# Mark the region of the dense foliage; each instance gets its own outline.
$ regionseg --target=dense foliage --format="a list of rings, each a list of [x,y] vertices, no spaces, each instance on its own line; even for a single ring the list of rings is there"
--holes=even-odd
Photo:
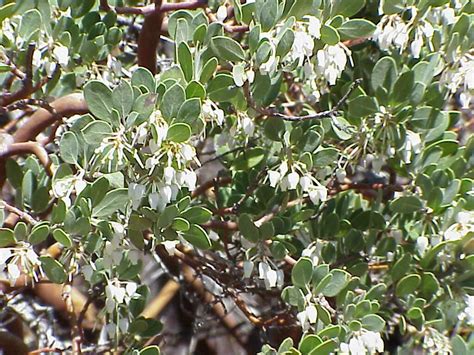
[[[114,350],[131,354],[148,354],[177,353],[170,339],[171,326],[161,314],[167,305],[174,319],[184,319],[193,333],[186,345],[189,352],[288,354],[359,354],[385,352],[474,353],[474,195],[473,190],[474,6],[470,0],[196,0],[181,3],[81,0],[0,0],[0,80],[1,84],[0,183],[2,190],[0,245],[0,346],[20,353],[35,349],[96,353]],[[220,335],[202,329],[210,326],[211,318]]]

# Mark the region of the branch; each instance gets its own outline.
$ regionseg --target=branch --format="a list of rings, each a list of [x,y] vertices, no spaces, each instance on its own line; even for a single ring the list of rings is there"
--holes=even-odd
[[[142,28],[140,32],[138,40],[137,59],[139,66],[149,69],[152,74],[156,74],[157,68],[157,49],[160,37],[160,31],[164,16],[164,13],[160,9],[162,4],[162,0],[155,0],[155,4],[151,5],[154,10],[145,16]]]
[[[332,109],[312,114],[301,116],[290,116],[279,113],[273,113],[268,110],[261,112],[266,115],[272,117],[280,118],[287,121],[291,121],[296,122],[315,119],[320,119],[335,116],[340,109],[345,103],[354,90],[362,83],[362,79],[356,79],[352,84],[348,91],[337,103]]]
[[[231,183],[232,180],[231,177],[217,177],[206,182],[197,187],[191,194],[191,198],[195,198],[203,194],[209,189],[213,187],[217,184],[218,185],[225,185]]]
[[[24,98],[30,95],[34,91],[32,83],[33,73],[33,63],[32,65],[34,50],[35,52],[36,44],[34,43],[30,43],[27,50],[26,55],[26,61],[25,65],[26,69],[25,72],[25,76],[22,81],[23,81],[23,85],[21,89],[14,93],[13,94],[3,95],[0,101],[0,105],[3,106],[9,105],[11,103]]]
[[[0,161],[9,157],[16,155],[32,154],[36,155],[40,162],[44,167],[49,176],[54,176],[51,168],[52,163],[46,151],[39,143],[35,142],[21,142],[19,143],[14,143],[10,145],[2,152],[0,152]]]
[[[36,225],[38,222],[32,216],[25,212],[15,207],[10,205],[6,202],[2,200],[1,202],[0,200],[0,208],[2,208],[2,207],[9,212],[18,215],[19,217],[32,225]]]
[[[104,11],[114,11],[118,14],[123,14],[146,15],[144,16],[150,15],[184,9],[193,10],[198,8],[202,8],[207,6],[207,0],[202,0],[183,2],[170,3],[160,4],[160,6],[157,6],[154,4],[138,7],[112,7],[108,4],[107,0],[101,0],[100,9]]]
[[[74,93],[76,94],[69,94],[54,101],[50,104],[51,108],[55,110],[56,113],[54,114],[47,110],[42,108],[38,110],[29,118],[27,122],[23,125],[15,132],[14,137],[15,142],[24,142],[35,139],[37,135],[57,121],[65,117],[69,117],[78,114],[84,114],[88,112],[88,108],[82,95],[82,94]]]

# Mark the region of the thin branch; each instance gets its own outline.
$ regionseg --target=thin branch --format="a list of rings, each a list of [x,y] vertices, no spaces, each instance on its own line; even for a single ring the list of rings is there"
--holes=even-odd
[[[320,119],[328,117],[332,117],[337,114],[340,109],[345,103],[354,90],[362,83],[362,79],[356,79],[351,86],[347,92],[337,103],[332,109],[312,114],[300,116],[290,116],[279,113],[273,113],[268,110],[264,111],[267,116],[279,118],[283,119],[283,120],[296,122],[315,119]]]
[[[19,217],[32,225],[36,225],[39,222],[26,212],[23,211],[9,204],[5,201],[1,200],[3,201],[0,201],[0,208],[3,208],[9,212],[18,215]]]
[[[155,6],[154,4],[137,7],[112,7],[108,5],[107,1],[101,0],[100,9],[104,11],[114,11],[118,14],[148,15],[173,11],[178,10],[193,10],[198,8],[202,8],[207,6],[207,1],[205,0],[190,1],[186,2],[166,3],[160,5],[162,6]]]
[[[25,76],[22,81],[23,81],[23,85],[21,89],[14,93],[6,95],[2,95],[0,102],[0,106],[6,106],[16,101],[24,98],[30,95],[33,91],[32,79],[33,77],[33,63],[32,65],[34,50],[35,52],[36,44],[34,43],[30,43],[27,50],[26,55],[26,61],[25,66],[26,68],[25,72]]]
[[[232,180],[231,177],[218,177],[214,179],[212,179],[203,184],[199,185],[192,193],[190,197],[195,198],[203,194],[209,189],[215,186],[216,184],[221,185],[225,185],[231,183]]]

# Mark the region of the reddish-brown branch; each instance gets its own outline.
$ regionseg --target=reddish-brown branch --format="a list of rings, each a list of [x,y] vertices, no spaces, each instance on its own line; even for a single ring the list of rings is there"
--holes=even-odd
[[[69,94],[54,101],[49,105],[57,112],[54,114],[45,109],[39,109],[29,118],[27,122],[23,125],[15,132],[14,137],[15,142],[24,142],[35,139],[37,135],[56,122],[64,117],[69,117],[76,114],[84,114],[88,112],[88,108],[82,94]]]
[[[199,8],[206,7],[207,5],[207,1],[203,0],[192,1],[160,4],[160,6],[155,6],[155,4],[148,5],[139,7],[111,7],[106,0],[101,0],[100,8],[104,11],[114,11],[118,14],[150,15],[157,13],[161,13],[183,9],[192,10]]]
[[[27,97],[34,92],[34,88],[32,84],[32,80],[33,74],[32,75],[33,67],[32,63],[33,59],[33,55],[36,47],[35,43],[31,43],[28,47],[26,55],[26,61],[25,65],[26,69],[25,72],[25,76],[22,81],[23,81],[23,85],[21,89],[16,92],[12,94],[7,94],[3,95],[0,99],[0,106],[6,106],[16,101]]]
[[[164,16],[163,11],[155,11],[161,7],[162,0],[155,0],[155,4],[153,6],[153,11],[146,15],[138,40],[137,59],[138,65],[149,69],[151,73],[156,74],[157,68],[157,49],[160,37],[160,31]]]
[[[53,175],[51,168],[52,163],[46,151],[39,143],[35,142],[22,142],[20,143],[14,143],[8,146],[6,150],[0,153],[0,160],[5,159],[9,157],[17,155],[32,154],[36,155],[40,162],[44,167],[49,176]]]
[[[223,178],[218,178],[210,180],[204,183],[199,186],[192,192],[191,197],[195,198],[203,194],[209,189],[213,188],[217,185],[219,186],[226,185],[230,183],[231,183],[232,179],[231,177],[221,177]]]

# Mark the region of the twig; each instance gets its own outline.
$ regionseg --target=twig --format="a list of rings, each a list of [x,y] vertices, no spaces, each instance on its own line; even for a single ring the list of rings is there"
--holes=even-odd
[[[209,189],[215,186],[216,184],[221,185],[225,185],[231,183],[232,179],[231,177],[216,177],[218,178],[212,179],[203,184],[199,185],[192,193],[190,197],[195,198],[203,194]]]
[[[28,98],[30,99],[23,99],[16,101],[16,102],[5,107],[0,107],[0,113],[4,112],[8,112],[19,109],[23,109],[29,105],[33,105],[41,107],[47,110],[53,114],[57,114],[55,109],[45,100],[38,99],[34,99]]]
[[[164,286],[160,291],[158,295],[148,304],[140,315],[146,318],[157,318],[173,298],[180,288],[180,284],[171,278]]]
[[[35,225],[40,222],[37,221],[30,215],[26,212],[22,211],[16,207],[12,206],[3,200],[1,200],[0,203],[0,208],[2,208],[2,207],[9,212],[17,215],[22,219],[26,221],[32,225]]]
[[[156,13],[160,13],[184,9],[191,10],[207,6],[207,1],[205,0],[190,1],[186,2],[166,3],[162,4],[158,7],[153,4],[139,7],[111,7],[106,0],[101,0],[100,9],[104,11],[114,11],[118,14],[152,15]]]
[[[32,77],[33,79],[33,63],[32,65],[34,50],[35,52],[36,44],[34,43],[30,43],[26,53],[25,76],[22,80],[23,84],[22,88],[13,94],[3,95],[0,101],[0,106],[6,106],[18,100],[25,98],[33,92]]]
[[[268,110],[262,112],[268,116],[273,117],[280,118],[287,121],[291,121],[295,122],[316,119],[320,119],[334,116],[345,103],[354,90],[359,86],[363,79],[356,79],[347,92],[337,103],[332,109],[312,114],[300,116],[290,116],[279,113],[274,113]]]

